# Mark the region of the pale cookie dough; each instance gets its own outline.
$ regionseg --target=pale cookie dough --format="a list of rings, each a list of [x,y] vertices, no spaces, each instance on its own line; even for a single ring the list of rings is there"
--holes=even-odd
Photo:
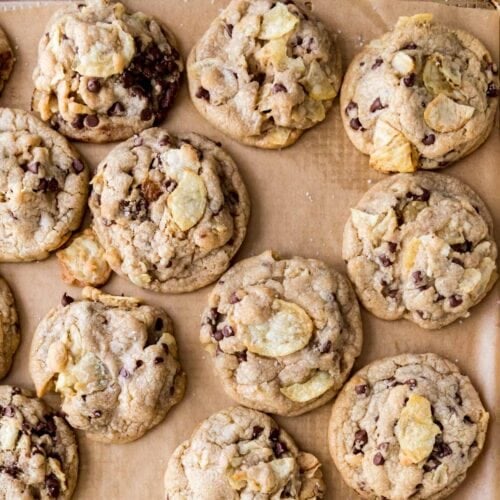
[[[39,397],[54,389],[62,398],[62,408],[70,425],[85,432],[93,440],[111,443],[120,443],[132,441],[140,437],[163,420],[170,409],[182,399],[187,380],[178,360],[177,347],[170,318],[162,309],[141,304],[138,299],[128,297],[107,295],[94,288],[88,287],[83,290],[82,300],[76,300],[64,294],[62,305],[50,311],[37,327],[31,347],[30,372]]]
[[[0,107],[0,262],[30,261],[45,259],[51,251],[55,250],[63,244],[79,226],[86,206],[89,176],[88,171],[76,150],[68,143],[66,139],[31,114],[24,111]]]
[[[5,385],[0,387],[0,499],[5,500],[69,500],[75,488],[78,474],[78,450],[76,438],[73,431],[63,418],[41,400],[34,398],[28,391]]]
[[[419,14],[412,17],[401,17],[392,31],[369,43],[353,60],[346,74],[341,93],[341,114],[347,134],[357,149],[370,156],[370,166],[383,172],[412,172],[418,169],[434,169],[443,167],[470,153],[481,145],[491,132],[498,103],[498,68],[481,42],[467,32],[433,23],[431,14]]]
[[[173,36],[166,27],[142,12],[128,12],[123,4],[109,0],[90,0],[80,3],[73,3],[56,12],[50,21],[40,42],[38,52],[38,64],[33,75],[35,87],[32,103],[32,109],[59,131],[70,138],[91,142],[107,142],[125,139],[140,131],[160,123],[165,117],[173,102],[179,86],[183,63]]]
[[[20,343],[20,334],[18,316],[13,295],[6,281],[0,277],[0,379],[6,376],[10,369],[14,355]]]
[[[324,404],[334,396],[347,377],[356,358],[360,353],[362,342],[362,327],[359,308],[354,292],[346,278],[318,260],[296,257],[282,260],[269,251],[258,256],[241,261],[224,274],[210,295],[208,306],[203,314],[200,340],[205,349],[211,354],[218,374],[227,393],[240,404],[263,411],[284,415],[299,415]]]
[[[275,421],[265,414],[242,407],[232,407],[214,414],[200,424],[189,440],[181,444],[170,458],[164,480],[167,500],[235,500],[239,499],[252,500],[271,500],[285,498],[300,500],[319,500],[323,497],[325,489],[318,459],[310,453],[300,451],[291,438]]]
[[[5,85],[11,74],[15,61],[14,53],[13,52],[8,39],[4,31],[0,27],[0,95],[3,90]]]
[[[215,19],[207,31],[191,51],[187,66],[190,94],[195,106],[204,117],[224,133],[245,144],[272,149],[285,147],[294,143],[304,131],[323,121],[339,90],[341,81],[341,59],[337,44],[322,23],[292,1],[258,0],[233,0],[223,12]]]
[[[114,271],[129,278],[137,286],[165,293],[187,292],[200,288],[214,281],[226,270],[244,238],[250,211],[249,199],[236,165],[229,155],[219,145],[197,134],[171,135],[163,129],[150,129],[118,146],[102,161],[92,182],[93,189],[89,204],[94,216],[94,228],[106,252],[106,258]]]
[[[87,286],[99,286],[105,284],[108,280],[112,271],[105,258],[105,252],[92,228],[87,228],[74,237],[70,242],[68,246],[56,253],[62,272],[62,278],[65,283],[82,287]]]
[[[364,498],[395,500],[413,499],[418,500],[428,499],[437,500],[447,497],[464,480],[467,470],[476,459],[483,448],[489,416],[468,377],[461,374],[454,364],[435,354],[405,354],[375,361],[355,374],[340,392],[333,406],[329,429],[330,452],[344,480]]]
[[[409,319],[424,328],[433,329],[440,328],[460,318],[468,317],[470,308],[479,303],[493,286],[497,278],[496,264],[497,248],[493,235],[492,218],[484,203],[474,191],[457,179],[438,173],[398,174],[382,181],[371,188],[354,208],[344,230],[343,253],[349,276],[363,305],[375,315],[386,320]]]

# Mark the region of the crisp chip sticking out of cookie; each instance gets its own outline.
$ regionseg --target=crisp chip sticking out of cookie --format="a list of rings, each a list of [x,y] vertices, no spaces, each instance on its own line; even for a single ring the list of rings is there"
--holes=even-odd
[[[271,40],[283,37],[285,35],[294,29],[300,20],[291,13],[283,3],[277,2],[275,6],[264,14],[262,20],[261,29],[259,34],[259,38],[265,40]]]
[[[246,346],[249,351],[263,356],[272,357],[286,356],[302,349],[307,345],[311,337],[313,329],[313,322],[306,312],[299,306],[293,303],[278,299],[274,299],[272,306],[272,312],[270,318],[263,323],[251,325],[237,325],[240,333],[239,337]]]
[[[424,112],[424,120],[429,127],[438,132],[450,132],[455,131],[461,128],[470,120],[474,113],[475,109],[470,106],[459,104],[448,97],[441,93],[428,104]]]
[[[328,373],[323,371],[319,371],[308,380],[306,382],[294,384],[280,389],[280,392],[286,396],[289,399],[296,402],[303,403],[310,401],[317,398],[333,387],[334,383],[333,377]]]
[[[2,421],[2,425],[0,427],[0,451],[14,450],[16,446],[21,429],[17,419],[13,418],[7,418]]]
[[[424,66],[422,78],[425,86],[430,93],[437,96],[441,93],[448,94],[452,93],[454,89],[460,87],[462,79],[459,66],[449,58],[437,53],[430,56],[427,60]]]
[[[396,72],[402,75],[407,75],[415,70],[415,62],[413,58],[409,55],[402,51],[398,51],[394,56],[392,61],[392,65]]]
[[[301,81],[307,90],[311,98],[319,101],[333,99],[336,95],[336,91],[317,61],[313,61],[310,66],[308,73]]]
[[[420,395],[412,394],[402,411],[395,428],[395,433],[400,446],[400,463],[403,465],[409,465],[418,463],[428,457],[434,448],[435,437],[442,432],[439,427],[434,423],[431,409],[431,405],[428,399]]]

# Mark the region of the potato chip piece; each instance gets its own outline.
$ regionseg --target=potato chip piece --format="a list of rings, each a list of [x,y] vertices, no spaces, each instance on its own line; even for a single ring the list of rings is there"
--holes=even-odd
[[[402,262],[403,272],[406,272],[410,271],[414,264],[421,245],[420,238],[414,238],[405,245],[403,245],[403,251]]]
[[[461,128],[470,120],[474,113],[475,109],[470,106],[459,104],[448,97],[441,93],[428,104],[424,112],[424,120],[429,127],[438,132],[448,132],[455,131]]]
[[[248,488],[252,491],[266,494],[270,494],[275,492],[282,488],[290,478],[294,472],[295,464],[294,458],[288,457],[286,458],[276,459],[266,463],[260,463],[243,470],[239,470],[233,473],[230,477],[230,484],[238,490],[243,489],[248,483]]]
[[[441,433],[440,428],[434,423],[431,409],[431,405],[428,399],[420,395],[412,394],[402,411],[395,428],[395,434],[398,440],[400,447],[400,464],[405,465],[415,464],[425,459],[429,456],[433,449],[436,436]]]
[[[259,39],[270,40],[277,39],[282,37],[294,29],[299,22],[299,18],[293,15],[283,3],[277,2],[275,6],[264,14],[262,20],[261,29],[259,35]]]
[[[94,301],[99,302],[110,307],[123,307],[134,308],[140,305],[141,303],[140,299],[132,297],[122,296],[117,296],[109,294],[104,293],[98,289],[93,287],[88,286],[82,289],[82,298]]]
[[[202,217],[205,211],[207,203],[207,190],[204,182],[202,178],[189,169],[184,169],[184,172],[176,188],[166,200],[174,221],[182,231],[186,231],[195,225]]]
[[[308,73],[300,82],[307,90],[311,98],[318,101],[323,100],[327,100],[335,98],[337,92],[329,80],[325,72],[321,68],[318,62],[315,59],[310,65]]]
[[[435,95],[442,93],[447,95],[452,93],[457,88],[461,86],[461,75],[459,66],[450,59],[443,56],[441,54],[435,53],[430,56],[425,63],[422,76],[423,78],[424,84],[428,91]]]
[[[299,306],[293,303],[278,299],[274,299],[272,306],[272,313],[269,319],[263,323],[251,325],[238,325],[240,334],[239,337],[246,346],[249,351],[264,356],[273,357],[286,356],[304,348],[308,343],[311,337],[313,329],[313,322],[306,312]]]
[[[433,14],[429,13],[422,13],[411,16],[400,16],[396,24],[396,29],[399,30],[405,29],[408,27],[414,27],[415,24],[420,25],[428,24],[432,22],[433,18]]]
[[[401,75],[406,75],[413,72],[415,69],[415,62],[413,58],[409,55],[402,51],[398,51],[394,56],[392,61],[392,65],[395,70]]]
[[[351,208],[351,218],[352,222],[356,229],[360,230],[364,230],[368,227],[369,228],[373,228],[379,222],[380,218],[380,214],[371,214],[357,209]]]
[[[480,283],[482,279],[482,275],[480,271],[472,268],[467,268],[469,269],[465,269],[464,273],[459,283],[459,290],[463,293],[470,293],[476,289]]]
[[[319,371],[306,382],[302,383],[293,384],[284,388],[280,388],[280,392],[286,396],[290,400],[300,403],[304,403],[317,398],[334,386],[334,378],[328,373],[323,371]]]
[[[403,209],[403,218],[405,222],[411,222],[415,220],[420,212],[428,206],[426,202],[420,201],[412,201],[407,203]]]

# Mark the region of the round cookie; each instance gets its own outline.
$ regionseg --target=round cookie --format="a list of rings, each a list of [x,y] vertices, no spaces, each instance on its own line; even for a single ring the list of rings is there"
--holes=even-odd
[[[62,245],[79,226],[86,206],[89,176],[88,171],[77,152],[66,139],[31,114],[20,110],[5,108],[0,108],[0,199],[0,262],[30,261],[45,259],[49,253]]]
[[[13,357],[20,343],[20,336],[18,316],[13,295],[8,284],[4,279],[0,277],[0,379],[6,376],[11,367]]]
[[[343,253],[349,276],[363,305],[376,316],[388,320],[406,318],[424,328],[435,329],[440,328],[460,318],[469,317],[469,309],[484,298],[497,279],[496,265],[497,247],[494,239],[492,218],[483,202],[474,191],[457,179],[445,175],[429,173],[397,174],[380,182],[365,194],[351,214],[344,230]]]
[[[360,354],[362,342],[362,327],[359,307],[354,293],[347,279],[320,261],[296,257],[282,260],[269,251],[260,255],[240,261],[224,274],[210,295],[208,305],[203,314],[200,340],[205,349],[211,354],[217,372],[228,395],[239,403],[252,408],[281,415],[299,415],[322,405],[333,397],[346,379],[356,358]]]
[[[107,142],[127,139],[134,134],[161,122],[172,104],[179,87],[183,63],[173,36],[167,28],[152,18],[140,12],[128,13],[123,4],[109,0],[88,0],[87,3],[74,3],[56,12],[50,21],[39,44],[38,63],[33,75],[35,87],[31,108],[64,135],[77,140],[92,142]]]
[[[319,500],[323,497],[325,489],[320,468],[322,466],[314,455],[299,450],[290,436],[270,417],[260,412],[241,407],[232,407],[214,414],[200,424],[189,439],[180,445],[174,452],[169,461],[165,477],[166,498],[173,500],[197,499],[212,500],[224,499],[283,498]]]
[[[375,361],[355,374],[340,392],[333,406],[329,429],[330,452],[344,480],[364,498],[385,498],[389,500],[408,498],[437,500],[447,497],[464,479],[467,471],[483,448],[489,416],[468,377],[462,375],[454,364],[435,354],[405,354]]]
[[[371,42],[354,58],[347,71],[341,91],[341,114],[346,132],[355,147],[365,154],[370,155],[370,166],[383,172],[412,172],[418,169],[434,169],[443,167],[470,153],[482,144],[491,132],[498,103],[498,68],[481,42],[467,32],[432,23],[432,14],[419,14],[412,17],[401,17],[392,31]]]
[[[200,288],[216,280],[226,269],[244,239],[250,211],[250,203],[245,187],[234,162],[228,154],[212,141],[196,134],[186,134],[174,137],[162,129],[150,129],[118,146],[102,161],[92,182],[93,188],[89,204],[94,216],[94,228],[107,254],[106,258],[114,271],[129,278],[137,286],[165,293],[187,292]]]
[[[138,299],[128,297],[107,295],[94,288],[88,287],[82,291],[82,299],[76,301],[65,294],[62,301],[62,305],[50,311],[37,327],[31,347],[30,362],[30,372],[39,397],[53,389],[62,396],[62,408],[72,426],[85,432],[88,437],[97,441],[112,443],[122,443],[136,440],[163,420],[170,409],[182,399],[187,380],[178,360],[176,341],[172,334],[173,328],[171,320],[162,309],[141,304]]]
[[[0,95],[3,90],[5,85],[11,74],[15,61],[14,54],[7,37],[4,31],[0,27]]]
[[[10,500],[19,499],[46,499],[69,500],[75,488],[78,474],[78,450],[76,438],[73,431],[63,418],[41,400],[34,398],[28,391],[5,385],[0,387],[0,434],[1,438],[0,457],[0,495],[2,499]]]
[[[187,66],[190,94],[196,108],[210,123],[223,132],[242,143],[263,148],[275,149],[292,145],[304,131],[323,121],[339,90],[342,76],[340,52],[333,38],[321,22],[298,6],[294,1],[258,0],[232,0],[227,7],[212,23],[208,30],[191,51]]]

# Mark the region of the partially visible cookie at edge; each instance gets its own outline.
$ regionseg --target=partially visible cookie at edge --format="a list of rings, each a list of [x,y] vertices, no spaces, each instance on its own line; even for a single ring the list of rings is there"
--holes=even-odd
[[[15,59],[13,51],[8,39],[5,33],[1,27],[0,30],[0,96],[4,88],[4,87],[10,76],[15,63]]]
[[[4,279],[0,276],[0,379],[6,376],[11,367],[14,355],[20,343],[20,332],[18,315],[14,298],[11,289]]]

